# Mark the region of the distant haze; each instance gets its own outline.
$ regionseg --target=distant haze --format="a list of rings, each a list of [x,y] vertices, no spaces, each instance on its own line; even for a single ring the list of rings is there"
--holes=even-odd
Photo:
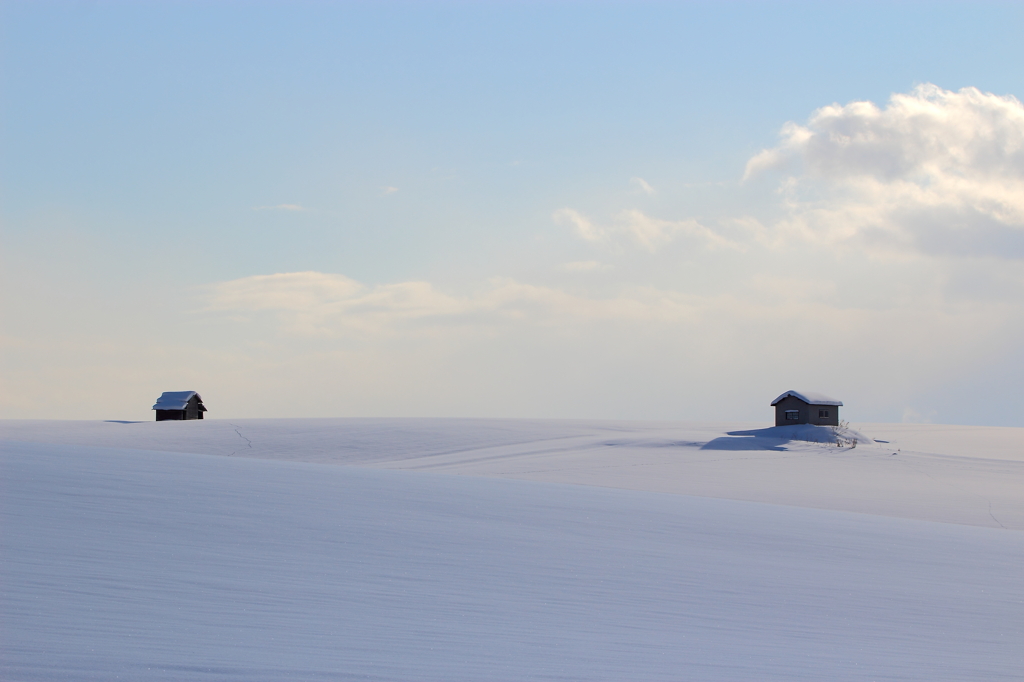
[[[150,407],[162,391],[197,390],[210,411],[206,418],[389,416],[528,417],[772,421],[771,400],[787,389],[819,391],[844,401],[843,419],[1024,426],[1024,83],[1021,5],[877,5],[657,4],[154,4],[8,5],[1,7],[0,402],[4,418],[151,419]]]

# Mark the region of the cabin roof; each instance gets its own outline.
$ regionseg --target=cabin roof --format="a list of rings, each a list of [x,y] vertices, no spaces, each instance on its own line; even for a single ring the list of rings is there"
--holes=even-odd
[[[774,406],[787,397],[791,396],[811,405],[824,405],[843,406],[842,402],[819,393],[809,392],[800,392],[791,390],[782,394],[773,401],[770,405]]]
[[[163,392],[151,409],[156,410],[180,410],[185,409],[192,396],[196,396],[201,405],[203,399],[194,391],[170,391],[172,392]]]

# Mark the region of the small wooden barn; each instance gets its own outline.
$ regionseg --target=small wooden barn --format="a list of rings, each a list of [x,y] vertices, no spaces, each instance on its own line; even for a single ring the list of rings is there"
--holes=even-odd
[[[844,406],[842,402],[818,393],[791,391],[784,392],[771,403],[776,409],[776,426],[783,426],[801,424],[828,425],[839,426],[839,407]]]
[[[156,421],[171,420],[180,420],[203,419],[203,413],[207,411],[200,396],[196,391],[178,391],[174,392],[163,392],[151,409],[156,410]]]

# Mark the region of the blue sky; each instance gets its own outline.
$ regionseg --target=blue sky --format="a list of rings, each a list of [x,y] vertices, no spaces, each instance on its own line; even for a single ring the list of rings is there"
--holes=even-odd
[[[1021,425],[1024,330],[1020,150],[1024,9],[1019,4],[567,3],[89,3],[1,4],[2,356],[6,417],[143,418],[160,390],[201,391],[215,416],[500,416],[680,419],[769,419],[769,400],[790,387],[837,394],[852,419]],[[822,107],[872,101],[875,113],[853,107],[814,118]],[[827,145],[853,130],[870,130],[845,147]],[[790,122],[811,140],[779,133]]]

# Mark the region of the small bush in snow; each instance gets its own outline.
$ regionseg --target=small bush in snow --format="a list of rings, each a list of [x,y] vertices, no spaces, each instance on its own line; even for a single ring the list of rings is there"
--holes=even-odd
[[[849,422],[847,421],[840,421],[839,426],[831,426],[835,439],[836,445],[840,448],[844,447],[855,448],[858,442],[857,438],[851,436],[848,432]]]

